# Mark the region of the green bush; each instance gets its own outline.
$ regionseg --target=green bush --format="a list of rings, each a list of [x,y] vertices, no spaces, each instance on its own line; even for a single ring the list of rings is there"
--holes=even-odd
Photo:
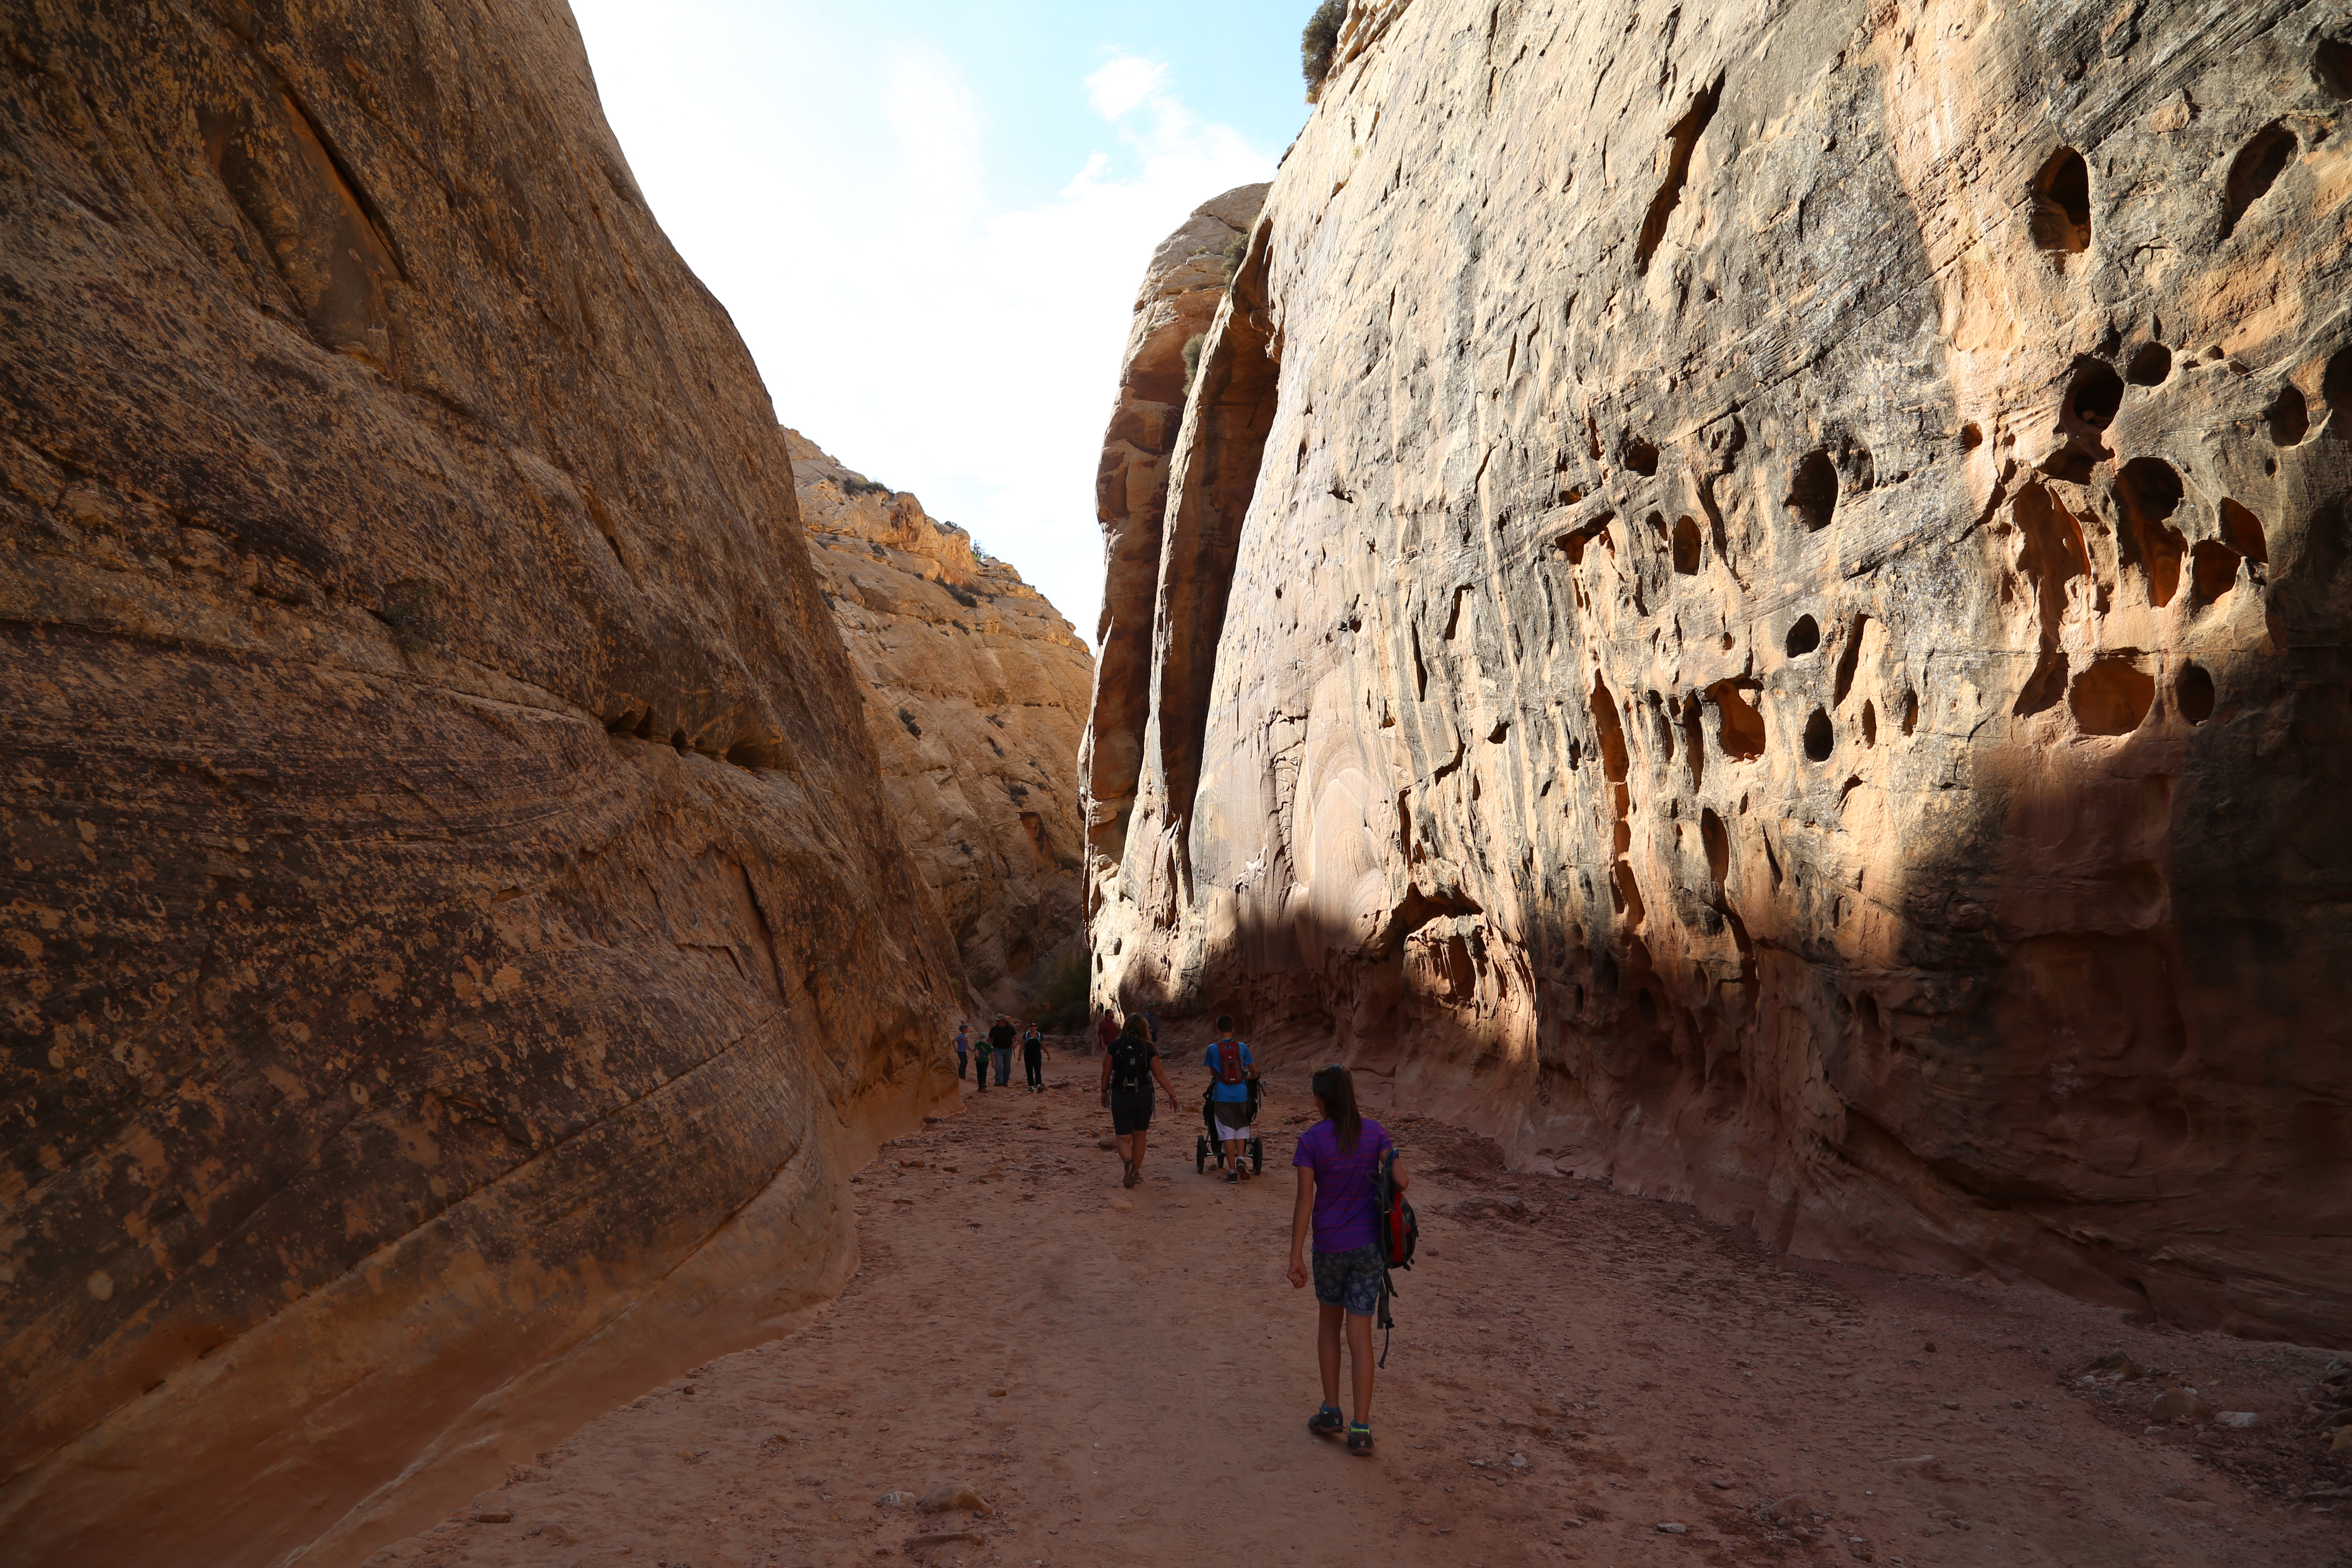
[[[1181,353],[1184,369],[1184,393],[1188,396],[1197,375],[1199,363],[1205,341],[1205,334],[1195,334],[1183,344]]]
[[[1346,0],[1322,0],[1303,30],[1301,40],[1301,63],[1309,101],[1314,101],[1332,68],[1339,38],[1348,10]]]
[[[882,482],[865,479],[853,475],[844,477],[839,482],[844,494],[852,497],[869,494],[892,494],[891,487]]]
[[[1074,950],[1051,973],[1032,1002],[1034,1016],[1043,1026],[1059,1034],[1081,1031],[1090,1019],[1088,984],[1090,955],[1084,947]]]
[[[1249,236],[1245,233],[1235,236],[1221,252],[1223,262],[1223,279],[1226,289],[1230,289],[1248,248]]]
[[[446,640],[446,628],[433,610],[440,593],[433,584],[418,580],[410,580],[394,584],[387,591],[384,607],[377,615],[392,629],[398,647],[412,654]]]

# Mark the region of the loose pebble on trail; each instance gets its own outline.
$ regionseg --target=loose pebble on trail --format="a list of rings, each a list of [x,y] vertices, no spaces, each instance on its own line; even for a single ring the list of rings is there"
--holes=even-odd
[[[937,1567],[1107,1564],[1711,1564],[2065,1565],[2069,1568],[2333,1568],[2351,1563],[2352,1484],[2313,1424],[2332,1404],[2328,1352],[2164,1331],[2042,1291],[1791,1260],[1677,1206],[1619,1196],[1594,1184],[1507,1173],[1490,1142],[1431,1121],[1379,1111],[1386,1086],[1365,1079],[1367,1097],[1415,1171],[1423,1260],[1400,1280],[1395,1341],[1376,1396],[1377,1458],[1362,1461],[1303,1429],[1318,1401],[1311,1297],[1286,1281],[1293,1141],[1310,1108],[1302,1076],[1278,1075],[1264,1110],[1265,1176],[1236,1186],[1192,1169],[1201,1070],[1181,1049],[1171,1056],[1184,1110],[1157,1112],[1144,1185],[1123,1191],[1088,1058],[1056,1058],[1044,1094],[993,1089],[882,1152],[854,1182],[863,1265],[842,1297],[792,1337],[713,1362],[603,1416],[431,1531],[384,1549],[372,1563],[820,1568],[912,1560]],[[2158,1422],[2154,1401],[2184,1385],[2208,1417]]]

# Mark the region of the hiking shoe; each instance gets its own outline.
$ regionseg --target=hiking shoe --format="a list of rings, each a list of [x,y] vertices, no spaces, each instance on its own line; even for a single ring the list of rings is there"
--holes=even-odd
[[[1123,1180],[1123,1186],[1130,1188],[1139,1184],[1142,1177],[1131,1163],[1127,1168]]]
[[[1338,1408],[1325,1405],[1310,1417],[1307,1428],[1314,1435],[1327,1436],[1339,1435],[1346,1427],[1345,1418]]]
[[[1237,1184],[1241,1178],[1237,1171],[1229,1173],[1224,1180],[1229,1184]]]
[[[1368,1426],[1357,1424],[1350,1427],[1348,1433],[1348,1452],[1354,1457],[1372,1457],[1374,1445],[1371,1432]]]

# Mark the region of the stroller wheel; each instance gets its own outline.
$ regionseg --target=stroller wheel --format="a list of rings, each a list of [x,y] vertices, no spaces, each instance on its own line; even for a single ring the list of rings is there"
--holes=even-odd
[[[1249,1148],[1253,1174],[1262,1174],[1264,1164],[1265,1153],[1262,1137],[1253,1137],[1250,1142]]]
[[[1196,1173],[1204,1173],[1208,1158],[1209,1151],[1208,1142],[1205,1137],[1196,1137]]]

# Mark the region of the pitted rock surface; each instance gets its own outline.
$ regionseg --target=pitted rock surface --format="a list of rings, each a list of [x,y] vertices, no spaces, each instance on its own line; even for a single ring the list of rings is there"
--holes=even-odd
[[[7,176],[0,185],[0,944],[8,1046],[0,1093],[0,1555],[13,1562],[221,1564],[353,1561],[556,1441],[583,1417],[713,1352],[766,1338],[855,1263],[841,1172],[941,1096],[955,952],[890,821],[850,669],[808,563],[784,442],[743,346],[655,226],[600,114],[577,34],[560,6],[128,0],[103,7],[16,6],[0,32]]]
[[[992,1007],[1017,1011],[1071,952],[1084,931],[1082,831],[1075,768],[1093,679],[1094,660],[1067,621],[1007,563],[976,550],[965,530],[930,518],[918,499],[843,467],[795,431],[786,430],[812,560],[864,694],[865,714],[898,828],[925,879],[936,893],[962,958],[964,975]]]
[[[1088,756],[1097,999],[1252,1015],[1257,1038],[1391,1072],[1409,1098],[1491,1128],[1517,1158],[1690,1201],[1799,1252],[2034,1279],[2178,1321],[2341,1342],[2352,1337],[2347,1027],[2334,979],[2351,954],[2352,831],[2337,805],[2352,760],[2352,314],[2346,5],[1816,4],[1612,9],[1570,0],[1357,5],[1338,69],[1270,192],[1184,412],[1163,507],[1145,521],[1108,507],[1115,604],[1147,602],[1121,575],[1121,537],[1158,535],[1147,658],[1103,658]]]

